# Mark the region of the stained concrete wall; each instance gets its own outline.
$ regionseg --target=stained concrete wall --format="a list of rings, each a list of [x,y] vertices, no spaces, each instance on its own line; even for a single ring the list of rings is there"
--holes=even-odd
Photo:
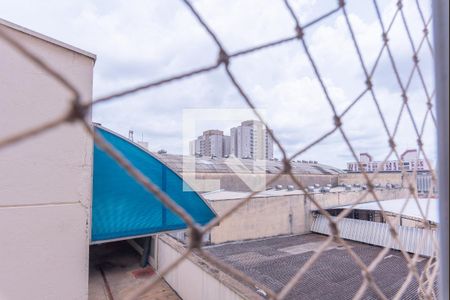
[[[87,299],[88,275],[88,249],[90,234],[90,215],[92,172],[92,140],[81,125],[74,123],[62,125],[4,148],[0,149],[0,234],[2,241],[0,248],[0,299]],[[71,94],[41,69],[25,58],[0,37],[0,115],[0,140],[54,119],[68,111]],[[9,23],[0,19],[0,29],[55,68],[78,88],[84,101],[92,101],[92,78],[94,58],[55,41]]]
[[[389,183],[392,184],[397,184],[402,186],[406,186],[406,178],[404,178],[403,174],[399,172],[385,172],[383,173],[378,173],[373,180],[373,184],[380,184],[384,186]],[[360,173],[342,173],[344,174],[339,174],[338,179],[338,184],[366,184],[366,180],[364,176]],[[369,178],[374,175],[368,172]],[[406,176],[411,176],[410,174]]]
[[[164,278],[171,287],[183,300],[208,300],[212,299],[223,300],[262,299],[259,295],[227,274],[215,268],[210,264],[206,262],[199,255],[191,254],[166,275]],[[173,238],[165,235],[158,236],[158,271],[163,270],[182,255],[186,250],[184,246]]]
[[[306,233],[310,231],[310,227],[312,220],[311,211],[317,208],[315,204],[305,195],[300,193],[289,194],[278,196],[254,197],[218,225],[211,230],[210,238],[210,242],[215,244],[232,241],[261,238],[281,235]],[[373,196],[362,191],[348,191],[310,194],[313,199],[324,209],[342,205],[349,205],[354,203],[361,198],[360,203],[369,202],[375,200]],[[234,198],[236,199],[209,200],[210,204],[219,216],[223,214],[246,198]],[[404,198],[409,194],[406,189],[380,189],[376,191],[378,199],[383,200],[387,200],[400,198]]]
[[[304,210],[307,203],[303,194],[263,197],[256,197],[247,202],[247,203],[211,230],[210,239],[211,243],[215,244],[230,241],[261,238],[280,235],[305,233],[309,231],[309,227],[308,223],[309,217],[309,209]],[[208,201],[219,216],[223,214],[244,199],[230,199],[228,200]]]

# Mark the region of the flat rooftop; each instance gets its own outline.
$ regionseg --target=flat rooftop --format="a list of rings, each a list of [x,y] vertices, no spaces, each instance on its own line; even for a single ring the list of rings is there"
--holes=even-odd
[[[438,205],[439,201],[438,199],[430,198],[420,198],[416,200],[412,196],[409,200],[404,198],[398,199],[387,200],[379,201],[384,211],[396,214],[402,213],[402,215],[420,219],[424,218],[423,217],[422,213],[428,218],[426,219],[435,223],[439,223]],[[368,202],[355,205],[353,209],[358,210],[380,210],[380,205],[375,201],[371,202]],[[331,209],[344,209],[352,205],[347,205],[345,206],[337,206]]]
[[[221,189],[214,191],[202,193],[202,197],[209,201],[231,200],[236,199],[240,199],[245,198],[252,194],[252,192],[237,191],[233,191]],[[303,190],[296,188],[292,190],[284,189],[277,190],[277,189],[272,188],[262,191],[257,194],[252,196],[252,198],[265,197],[287,196],[294,195],[304,194]],[[354,192],[358,192],[363,190],[358,187],[352,187],[350,191],[341,186],[331,187],[328,192],[321,192],[319,188],[315,188],[314,191],[310,191],[309,194],[320,194],[331,193]],[[412,198],[411,201],[415,201]],[[335,208],[340,208],[339,206]]]
[[[308,260],[325,240],[328,237],[318,234],[301,235],[276,237],[266,239],[238,242],[206,247],[205,249],[223,261],[248,275],[276,292],[280,291],[296,273]],[[310,268],[302,279],[291,291],[286,299],[352,299],[363,282],[361,271],[347,251],[337,244],[333,242],[330,246]],[[375,281],[388,299],[392,299],[403,283],[404,283],[409,271],[406,261],[398,250],[390,250],[373,273]],[[354,251],[367,266],[378,255],[382,248],[357,242],[347,241]],[[418,283],[413,279],[401,299],[418,299]],[[369,288],[362,299],[378,299],[377,295]],[[427,260],[422,258],[417,267],[420,273]]]

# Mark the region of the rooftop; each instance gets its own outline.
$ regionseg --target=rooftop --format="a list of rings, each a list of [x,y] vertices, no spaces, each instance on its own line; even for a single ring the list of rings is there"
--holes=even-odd
[[[209,192],[202,194],[203,198],[209,201],[229,200],[236,199],[240,199],[248,197],[253,192],[243,192],[235,191],[221,190]],[[285,189],[279,190],[269,189],[271,190],[262,191],[251,198],[265,197],[284,196],[300,194],[304,194],[302,190],[289,190]]]
[[[438,205],[439,199],[418,198],[416,203],[416,201],[414,198],[410,198],[408,202],[407,199],[396,199],[380,201],[380,203],[384,211],[396,214],[400,214],[402,211],[402,215],[420,219],[424,218],[422,217],[421,211],[426,215],[428,220],[437,223],[439,222],[438,209]],[[357,205],[352,209],[363,210],[380,210],[379,204],[375,201],[371,202],[362,203]],[[345,206],[338,206],[333,208],[337,209],[350,207],[350,204]]]
[[[238,159],[239,162],[236,166],[235,170],[233,170],[229,167],[230,162],[226,162],[226,158],[215,158],[213,159],[205,157],[196,158],[191,156],[187,156],[171,154],[153,154],[175,171],[181,173],[183,172],[183,158],[189,159],[193,160],[195,158],[195,171],[205,173],[237,173],[234,171],[240,168],[244,174],[250,170],[254,170],[255,172],[271,174],[277,174],[283,170],[283,164],[281,161],[269,160],[265,161],[265,168],[261,167],[258,165],[254,165],[255,161],[248,159]],[[292,168],[292,172],[296,174],[323,175],[333,175],[343,173],[343,171],[335,167],[318,163],[295,162],[291,162]]]
[[[203,198],[209,201],[229,200],[246,198],[253,193],[251,192],[237,191],[233,191],[221,189],[221,190],[212,191],[210,192],[202,193]],[[253,195],[252,198],[265,197],[287,196],[294,195],[304,194],[303,190],[296,187],[292,190],[284,188],[278,190],[273,188],[262,191],[257,194]],[[359,187],[351,187],[350,190],[346,190],[346,188],[341,186],[337,186],[335,187],[331,187],[327,193],[353,192],[357,192],[363,190]],[[308,191],[309,194],[320,193],[324,193],[326,192],[321,192],[320,188],[314,188],[314,191]],[[335,208],[340,208],[339,206]]]
[[[228,264],[243,272],[278,293],[315,252],[327,237],[322,235],[314,234],[276,237],[259,240],[237,242],[207,247],[206,250]],[[361,270],[356,264],[348,252],[336,243],[332,243],[306,273],[302,280],[291,290],[286,299],[352,299],[363,282]],[[391,300],[404,282],[409,272],[406,261],[400,252],[395,250],[390,250],[372,274],[376,282],[387,298]],[[367,266],[378,255],[382,248],[356,242],[347,241],[351,248]],[[413,279],[403,295],[402,299],[416,299],[418,283]],[[369,288],[362,299],[377,299],[377,295]],[[423,258],[417,265],[418,269],[422,270],[427,260]]]

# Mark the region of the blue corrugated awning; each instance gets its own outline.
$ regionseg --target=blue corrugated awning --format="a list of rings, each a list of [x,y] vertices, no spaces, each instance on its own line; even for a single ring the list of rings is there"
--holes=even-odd
[[[155,233],[186,228],[186,224],[174,213],[162,205],[155,196],[144,188],[108,155],[95,144],[94,152],[92,219],[92,242],[122,239],[138,236],[150,235]],[[215,214],[198,193],[192,190],[187,190],[182,178],[150,153],[128,140],[100,126],[96,126],[95,131],[100,134],[131,163],[192,216],[197,223],[204,225],[214,218]]]

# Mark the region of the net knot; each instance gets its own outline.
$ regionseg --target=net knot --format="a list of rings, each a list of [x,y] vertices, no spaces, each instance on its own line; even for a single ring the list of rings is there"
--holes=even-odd
[[[367,184],[367,188],[369,192],[373,192],[374,191],[374,187],[373,183],[369,181]]]
[[[390,138],[388,141],[389,145],[391,149],[395,149],[396,147],[395,140],[394,142],[393,138]]]
[[[199,228],[195,227],[190,227],[189,234],[189,248],[192,249],[200,249],[201,247],[203,234]]]
[[[330,222],[329,226],[330,228],[331,235],[335,238],[339,238],[339,231],[336,223],[334,222]]]
[[[404,93],[403,92],[401,96],[402,98],[404,103],[407,104],[408,100],[408,96]]]
[[[367,269],[365,269],[361,271],[363,276],[369,283],[373,281],[371,274]]]
[[[222,64],[222,63],[226,65],[227,67],[229,64],[229,57],[227,53],[222,49],[221,49],[218,56],[218,64]]]
[[[295,28],[296,34],[297,39],[303,39],[304,35],[304,31],[303,30],[300,26],[296,26]]]
[[[85,107],[78,101],[76,100],[75,99],[72,103],[71,109],[68,115],[68,121],[71,122],[84,119],[86,111]]]
[[[397,232],[395,228],[391,227],[389,230],[392,237],[397,237]]]
[[[283,159],[283,173],[287,174],[291,172],[292,167],[288,159],[284,158]]]
[[[417,143],[420,149],[421,148],[423,147],[423,141],[419,138],[417,139]]]
[[[342,122],[340,117],[338,116],[334,116],[334,118],[333,118],[335,126],[338,128],[342,126]]]

